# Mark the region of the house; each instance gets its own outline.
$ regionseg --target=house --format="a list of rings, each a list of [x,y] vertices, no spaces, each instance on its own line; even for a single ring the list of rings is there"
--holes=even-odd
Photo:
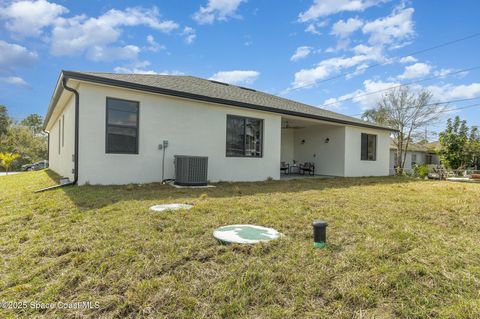
[[[208,180],[213,181],[260,181],[269,178],[280,179],[280,162],[314,162],[315,174],[339,176],[385,176],[389,174],[390,128],[247,88],[190,76],[123,74],[62,71],[56,85],[44,122],[44,130],[49,133],[49,162],[52,170],[78,184],[120,184],[157,182],[175,177],[174,155],[208,156]]]
[[[433,142],[429,143],[418,143],[410,144],[406,153],[404,168],[404,172],[411,173],[415,166],[416,165],[440,165],[440,159],[437,153],[440,147],[439,142]],[[391,140],[390,149],[390,175],[394,175],[396,172],[397,152],[397,148],[395,144]]]

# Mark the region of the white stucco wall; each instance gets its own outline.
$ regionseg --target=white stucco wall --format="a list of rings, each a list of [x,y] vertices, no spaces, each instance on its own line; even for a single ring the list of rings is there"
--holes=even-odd
[[[69,93],[69,97],[67,101],[64,105],[59,105],[54,115],[51,120],[53,124],[49,129],[49,168],[63,177],[67,177],[73,180],[74,176],[73,170],[74,164],[72,157],[74,153],[75,115],[74,99]],[[62,138],[64,138],[62,146]],[[60,122],[65,121],[65,124]],[[62,128],[65,131],[62,133]]]
[[[366,128],[347,126],[345,132],[345,176],[353,177],[360,176],[385,176],[389,175],[390,152],[389,153],[390,143],[389,132],[384,130],[378,130]],[[361,133],[373,134],[377,135],[377,144],[376,161],[365,161],[361,160]]]
[[[294,130],[292,129],[282,129],[281,132],[281,161],[287,163],[292,164],[294,159]]]
[[[220,181],[260,181],[271,177],[277,180],[280,176],[280,146],[281,116],[276,114],[174,98],[136,91],[84,83],[79,86],[80,100],[79,177],[79,184],[118,184],[161,182],[162,152],[157,146],[164,140],[169,140],[169,146],[166,150],[165,163],[165,178],[174,178],[174,155],[209,156],[208,179],[213,182]],[[139,121],[139,154],[105,154],[106,97],[134,100],[140,102]],[[226,157],[226,114],[231,114],[264,119],[263,158],[242,158]]]
[[[344,176],[345,158],[345,127],[339,126],[321,125],[323,126],[313,126],[295,130],[294,135],[294,158],[298,163],[311,162],[315,163],[315,174],[337,176]],[[329,142],[325,143],[326,138],[329,138]],[[303,145],[302,140],[306,140]]]

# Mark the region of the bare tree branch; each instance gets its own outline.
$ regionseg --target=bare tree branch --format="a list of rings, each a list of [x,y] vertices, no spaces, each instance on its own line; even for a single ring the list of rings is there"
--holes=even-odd
[[[386,125],[398,130],[392,134],[393,138],[393,143],[397,149],[397,160],[396,165],[400,174],[402,173],[406,159],[406,153],[409,147],[419,130],[436,122],[440,117],[440,115],[445,109],[447,105],[441,106],[441,104],[431,103],[432,93],[428,91],[414,91],[407,87],[401,87],[387,92],[380,98],[376,108],[365,111],[362,117],[367,120]]]

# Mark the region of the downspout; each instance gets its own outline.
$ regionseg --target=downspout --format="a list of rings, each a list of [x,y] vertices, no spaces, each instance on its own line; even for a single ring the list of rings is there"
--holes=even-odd
[[[50,150],[50,133],[44,130],[43,132],[47,134],[47,159],[49,165],[50,162],[50,156],[49,158]]]
[[[74,180],[68,183],[57,185],[45,188],[35,191],[35,193],[38,193],[59,188],[63,187],[76,185],[78,181],[78,166],[79,134],[79,92],[72,88],[67,86],[67,78],[64,77],[62,80],[62,87],[66,90],[72,92],[75,96],[75,126],[74,149]],[[50,135],[48,132],[48,153],[50,150]],[[48,160],[50,165],[49,152],[48,154]]]
[[[78,91],[72,88],[67,86],[67,78],[64,77],[62,80],[62,85],[65,90],[72,92],[75,96],[75,126],[74,149],[74,180],[70,183],[64,185],[76,185],[78,181],[79,155],[78,157],[79,149],[79,95]]]

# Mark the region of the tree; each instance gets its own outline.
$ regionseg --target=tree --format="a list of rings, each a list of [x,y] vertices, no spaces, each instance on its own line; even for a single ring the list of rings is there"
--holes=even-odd
[[[16,159],[20,157],[20,155],[19,154],[11,153],[4,153],[0,152],[0,166],[2,166],[5,170],[7,175],[12,164]]]
[[[422,134],[421,129],[438,120],[444,108],[435,103],[430,103],[433,95],[429,92],[424,90],[418,91],[413,91],[407,87],[399,87],[401,88],[391,90],[383,95],[378,103],[377,107],[365,111],[361,118],[378,124],[385,125],[397,130],[393,135],[393,142],[397,149],[396,164],[398,173],[402,175],[406,157],[406,153],[415,136]]]
[[[48,155],[47,136],[46,134],[42,133],[42,124],[43,120],[41,116],[34,114],[30,115],[18,124],[15,124],[8,115],[6,106],[0,105],[0,152],[7,153],[13,153],[18,155],[10,168],[18,169],[23,164],[30,163],[46,159]]]
[[[3,105],[0,105],[0,136],[5,135],[9,127],[11,124],[11,120],[9,116],[8,117],[7,107]]]
[[[473,126],[471,129],[470,137],[468,145],[468,152],[470,152],[471,156],[471,166],[477,169],[480,167],[480,132],[477,126]]]
[[[12,125],[7,132],[0,140],[0,151],[7,152],[16,153],[20,155],[20,158],[14,163],[15,167],[45,159],[47,158],[47,139],[45,135],[41,134],[36,134],[30,129],[24,126],[18,125]]]
[[[31,114],[20,122],[20,125],[30,128],[35,134],[40,134],[43,130],[43,119],[40,115],[36,114]]]
[[[23,126],[17,125],[13,125],[8,131],[4,138],[3,143],[3,148],[10,152],[14,152],[19,154],[23,157],[25,156],[30,157],[34,161],[45,159],[47,155],[47,138],[43,135],[37,135],[32,132],[29,128]]]
[[[470,130],[465,120],[461,120],[459,116],[457,116],[453,120],[448,118],[446,130],[440,133],[440,140],[441,146],[440,155],[443,164],[449,168],[454,169],[462,169],[470,167],[478,167],[480,158],[480,135],[477,127],[472,127]]]

